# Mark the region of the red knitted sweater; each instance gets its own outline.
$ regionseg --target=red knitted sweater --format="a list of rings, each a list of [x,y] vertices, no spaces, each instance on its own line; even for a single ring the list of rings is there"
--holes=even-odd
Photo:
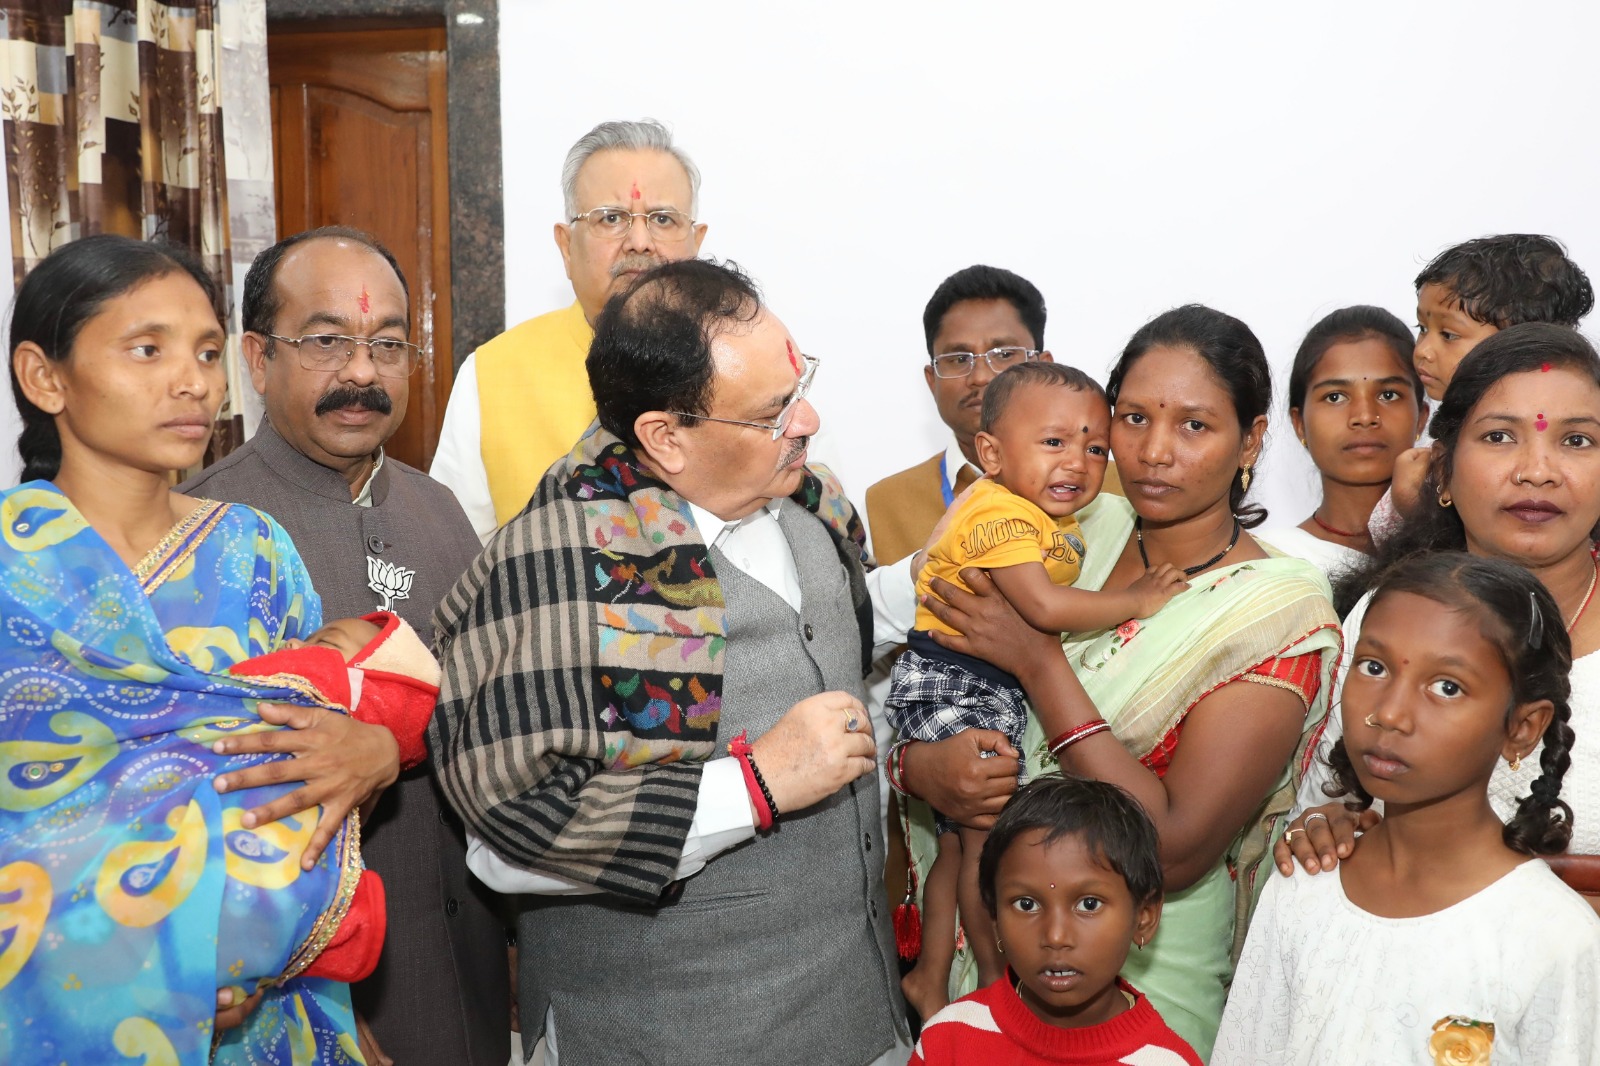
[[[1036,1064],[1071,1064],[1075,1066],[1203,1066],[1190,1046],[1167,1026],[1147,998],[1119,979],[1119,987],[1136,998],[1133,1006],[1104,1024],[1075,1028],[1063,1028],[1047,1024],[1034,1015],[1018,996],[1008,971],[1007,977],[960,999],[932,1017],[926,1024],[908,1066],[953,1066],[964,1063],[982,1063],[986,1066],[1032,1066]]]

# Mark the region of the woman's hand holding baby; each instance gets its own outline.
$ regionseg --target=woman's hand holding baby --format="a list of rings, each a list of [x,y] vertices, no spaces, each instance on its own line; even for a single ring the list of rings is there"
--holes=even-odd
[[[311,869],[338,831],[348,813],[395,782],[399,773],[398,744],[387,728],[360,722],[348,716],[319,708],[262,703],[258,711],[263,721],[292,728],[228,737],[214,742],[213,751],[225,755],[285,753],[293,757],[265,762],[214,778],[215,790],[225,793],[287,782],[302,782],[300,787],[243,815],[243,825],[252,828],[322,806],[317,827],[301,858],[302,869]]]
[[[958,823],[969,828],[988,830],[1015,790],[1020,756],[1001,731],[968,729],[942,741],[908,743],[901,772],[906,790]]]

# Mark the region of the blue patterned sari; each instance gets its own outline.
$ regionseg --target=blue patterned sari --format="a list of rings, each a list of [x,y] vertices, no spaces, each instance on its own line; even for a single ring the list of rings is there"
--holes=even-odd
[[[353,817],[313,870],[301,871],[298,859],[315,826],[316,810],[251,830],[240,824],[243,812],[289,790],[287,785],[219,796],[211,779],[271,757],[215,755],[209,745],[225,734],[272,729],[255,714],[256,701],[314,704],[310,690],[286,678],[241,680],[227,668],[319,626],[321,605],[288,535],[268,517],[247,507],[204,503],[131,571],[66,498],[45,482],[31,482],[0,494],[0,1063],[191,1065],[360,1063],[346,984],[296,976],[327,943],[347,907],[361,866]],[[216,989],[264,985],[268,993],[243,1027],[226,1032],[212,1059]]]

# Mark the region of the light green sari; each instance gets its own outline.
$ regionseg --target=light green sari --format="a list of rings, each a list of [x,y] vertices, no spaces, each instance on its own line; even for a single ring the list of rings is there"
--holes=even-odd
[[[1256,876],[1280,818],[1291,808],[1311,739],[1324,719],[1341,641],[1326,578],[1312,565],[1290,557],[1275,557],[1223,567],[1202,575],[1155,616],[1110,630],[1063,636],[1063,648],[1087,694],[1129,752],[1141,759],[1154,751],[1203,697],[1270,660],[1315,653],[1321,657],[1321,684],[1305,718],[1295,754],[1218,864],[1191,887],[1167,896],[1159,930],[1147,947],[1131,954],[1122,974],[1152,1000],[1168,1024],[1206,1058],[1214,1041],[1237,948],[1259,889]],[[1078,514],[1089,546],[1077,588],[1100,589],[1133,529],[1134,512],[1126,500],[1107,494]],[[910,843],[921,876],[937,851],[925,805],[916,803]],[[1037,720],[1030,717],[1024,751],[1028,777],[1056,770]],[[964,947],[953,966],[951,995],[970,993],[976,984],[976,966]]]

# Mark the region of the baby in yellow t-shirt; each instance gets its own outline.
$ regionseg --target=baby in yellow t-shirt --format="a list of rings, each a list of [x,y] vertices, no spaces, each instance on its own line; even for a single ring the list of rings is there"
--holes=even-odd
[[[998,375],[985,391],[976,449],[986,475],[953,508],[943,534],[930,549],[916,587],[920,600],[935,576],[962,586],[958,572],[967,566],[987,569],[996,586],[1031,625],[1048,632],[1083,632],[1113,627],[1131,618],[1146,618],[1187,587],[1182,572],[1167,564],[1153,568],[1123,591],[1091,591],[1074,588],[1086,547],[1075,514],[1100,493],[1109,452],[1110,408],[1102,387],[1080,371],[1062,364],[1035,362],[1015,366]],[[1028,711],[1018,679],[986,662],[940,647],[928,634],[933,630],[951,631],[922,606],[905,652],[894,668],[886,710],[900,737],[935,742],[972,728],[1002,731],[1020,752]],[[908,1001],[925,1018],[945,1004],[958,910],[979,968],[980,987],[999,979],[1005,970],[978,887],[977,864],[987,832],[954,825],[939,817],[939,853],[924,886],[924,943],[918,962],[902,982]],[[1066,724],[1040,719],[1046,737],[1065,731]]]

